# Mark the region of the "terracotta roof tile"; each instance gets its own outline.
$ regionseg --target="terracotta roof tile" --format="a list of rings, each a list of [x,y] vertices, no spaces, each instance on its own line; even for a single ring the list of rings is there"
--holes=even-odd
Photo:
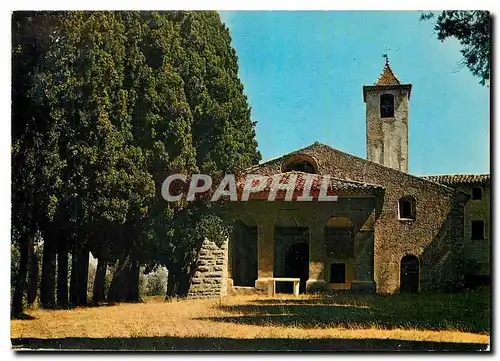
[[[271,187],[273,176],[278,176],[280,180],[280,183],[287,183],[290,176],[294,174],[298,176],[295,184],[295,188],[292,199],[294,199],[303,194],[306,180],[313,176],[313,180],[310,193],[314,200],[318,198],[322,182],[325,178],[329,178],[329,185],[327,191],[327,195],[331,196],[340,195],[344,195],[360,193],[372,192],[376,190],[383,190],[384,188],[378,185],[353,181],[346,180],[335,178],[329,175],[324,175],[312,174],[296,171],[292,171],[284,173],[279,173],[271,176],[263,175],[259,175],[267,178],[267,182],[266,186],[262,191],[250,194],[250,198],[259,199],[263,198],[267,199]],[[276,199],[283,199],[287,193],[283,190],[279,190],[276,195]],[[243,190],[244,180],[242,179],[237,183],[238,193],[239,193]],[[256,185],[258,181],[254,180],[254,185]]]
[[[456,185],[478,183],[490,183],[490,174],[457,174],[455,175],[444,175],[422,176],[421,178],[438,183],[446,185]]]
[[[392,70],[389,64],[388,60],[387,59],[383,70],[381,74],[375,83],[376,86],[385,85],[399,85],[401,84],[399,80]]]

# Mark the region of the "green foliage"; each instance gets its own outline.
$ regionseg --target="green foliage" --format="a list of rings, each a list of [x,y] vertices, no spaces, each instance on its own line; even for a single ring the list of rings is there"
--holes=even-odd
[[[91,300],[93,296],[93,287],[96,271],[96,266],[94,263],[90,262],[89,264],[88,275],[87,299]]]
[[[165,268],[160,268],[155,271],[147,274],[141,273],[142,282],[143,286],[141,289],[141,296],[165,296],[167,279],[167,273]]]
[[[12,224],[13,244],[23,239],[22,235],[33,235],[39,226],[53,217],[62,184],[61,177],[64,161],[59,155],[58,140],[60,136],[60,124],[57,118],[51,119],[43,95],[46,91],[43,77],[41,73],[45,64],[43,55],[54,40],[51,34],[58,20],[52,14],[43,12],[22,13],[15,12],[12,21],[13,38],[12,57],[12,77],[13,81],[12,94],[12,174]]]
[[[436,24],[434,28],[437,33],[437,37],[441,42],[450,37],[455,37],[460,43],[462,47],[461,52],[463,56],[463,61],[462,66],[467,66],[474,76],[478,77],[482,85],[489,84],[490,76],[491,46],[491,34],[490,13],[487,11],[442,11],[436,19]],[[421,15],[421,20],[428,20],[434,18],[435,14],[431,12],[423,13]]]
[[[22,236],[40,230],[45,237],[58,237],[68,250],[90,249],[95,256],[107,258],[111,263],[130,257],[151,269],[163,264],[174,271],[185,272],[195,259],[202,239],[209,237],[221,245],[228,230],[217,215],[218,207],[204,198],[189,204],[184,201],[169,203],[161,198],[161,184],[168,175],[175,173],[192,174],[198,172],[213,174],[239,172],[261,160],[255,137],[255,123],[250,120],[250,110],[238,73],[237,58],[228,32],[215,12],[15,12],[13,18],[12,205],[13,244],[20,248]]]
[[[177,67],[184,81],[184,87],[193,117],[193,141],[197,150],[197,166],[206,174],[221,170],[231,173],[236,173],[258,162],[261,158],[255,138],[255,123],[250,121],[250,110],[241,82],[238,78],[238,67],[236,54],[230,43],[231,39],[227,28],[221,23],[218,15],[214,12],[187,12],[180,15],[180,44],[184,51],[180,52]]]

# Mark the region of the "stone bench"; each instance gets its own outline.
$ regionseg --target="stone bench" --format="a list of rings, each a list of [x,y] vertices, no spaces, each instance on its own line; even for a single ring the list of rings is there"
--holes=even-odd
[[[294,296],[299,296],[299,294],[300,278],[269,278],[268,281],[268,295],[273,297],[276,293],[276,282],[293,282],[293,292]]]

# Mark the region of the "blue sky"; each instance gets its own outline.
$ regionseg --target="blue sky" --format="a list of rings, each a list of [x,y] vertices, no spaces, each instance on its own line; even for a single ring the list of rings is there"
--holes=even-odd
[[[365,107],[362,96],[362,85],[372,85],[381,72],[384,64],[382,54],[387,46],[392,68],[401,81],[413,85],[410,102],[409,143],[409,172],[413,174],[489,173],[489,115],[490,111],[489,88],[481,86],[466,67],[456,72],[461,57],[460,46],[456,40],[438,41],[433,32],[433,21],[419,22],[419,12],[327,11],[220,11],[220,15],[230,30],[233,46],[238,54],[239,70],[252,110],[252,117],[257,123],[257,140],[264,160],[271,159],[318,141],[355,155],[366,158]]]

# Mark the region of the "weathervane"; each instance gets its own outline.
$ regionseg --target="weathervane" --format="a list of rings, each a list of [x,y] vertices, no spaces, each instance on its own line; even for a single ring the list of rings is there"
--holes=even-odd
[[[386,66],[389,65],[389,60],[388,53],[391,49],[386,46],[385,45],[384,54],[383,52],[382,56],[385,60]]]

